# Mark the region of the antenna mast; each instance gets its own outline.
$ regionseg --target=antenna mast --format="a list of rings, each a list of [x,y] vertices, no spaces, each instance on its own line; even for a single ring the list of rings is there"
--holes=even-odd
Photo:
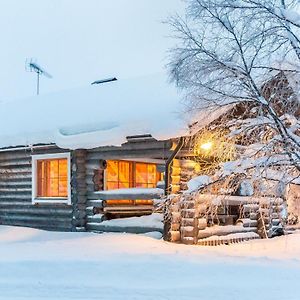
[[[39,95],[40,87],[40,75],[44,75],[46,77],[50,79],[53,77],[41,67],[35,62],[34,62],[32,58],[28,63],[27,59],[26,62],[25,67],[27,71],[31,72],[35,72],[37,75],[37,95]]]

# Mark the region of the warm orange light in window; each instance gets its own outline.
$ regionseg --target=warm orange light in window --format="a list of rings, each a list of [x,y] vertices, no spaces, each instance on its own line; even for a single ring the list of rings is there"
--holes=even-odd
[[[61,197],[63,198],[68,197],[68,163],[67,159],[47,159],[43,160],[37,160],[37,197]]]
[[[106,189],[114,189],[135,187],[148,188],[154,188],[160,178],[159,174],[157,171],[155,164],[148,163],[144,163],[129,161],[123,161],[109,160],[107,161],[106,178]]]

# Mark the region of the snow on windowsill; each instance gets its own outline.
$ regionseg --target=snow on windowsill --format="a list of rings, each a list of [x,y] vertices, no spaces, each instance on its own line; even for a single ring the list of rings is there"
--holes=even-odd
[[[98,191],[94,193],[97,194],[106,195],[115,194],[130,195],[134,194],[138,194],[157,195],[164,195],[164,190],[159,188],[127,188],[125,189],[116,189],[112,190]]]

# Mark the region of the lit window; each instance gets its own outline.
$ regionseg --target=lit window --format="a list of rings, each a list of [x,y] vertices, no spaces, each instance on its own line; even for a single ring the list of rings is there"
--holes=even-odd
[[[51,155],[39,155],[33,156],[33,200],[44,199],[57,199],[68,200],[69,196],[69,154],[59,154],[55,155],[49,154]]]
[[[155,188],[158,181],[159,181],[160,175],[157,171],[155,164],[126,161],[111,160],[107,162],[106,177],[106,189],[111,190],[109,189],[130,188],[134,187],[151,188]]]
[[[123,161],[108,161],[106,175],[107,173],[107,182],[106,180],[107,185],[107,189],[109,189],[128,188],[132,186],[132,170],[131,165],[129,162]]]

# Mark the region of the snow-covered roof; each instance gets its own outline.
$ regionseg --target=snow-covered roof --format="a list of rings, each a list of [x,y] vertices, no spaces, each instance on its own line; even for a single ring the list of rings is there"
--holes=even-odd
[[[126,141],[126,136],[144,134],[150,134],[155,138],[159,140],[176,137],[188,134],[188,122],[183,119],[181,115],[182,109],[182,97],[174,85],[169,84],[165,75],[156,75],[95,85],[85,88],[38,96],[0,103],[0,148],[15,146],[54,143],[63,148],[76,149],[112,145],[119,145]]]

